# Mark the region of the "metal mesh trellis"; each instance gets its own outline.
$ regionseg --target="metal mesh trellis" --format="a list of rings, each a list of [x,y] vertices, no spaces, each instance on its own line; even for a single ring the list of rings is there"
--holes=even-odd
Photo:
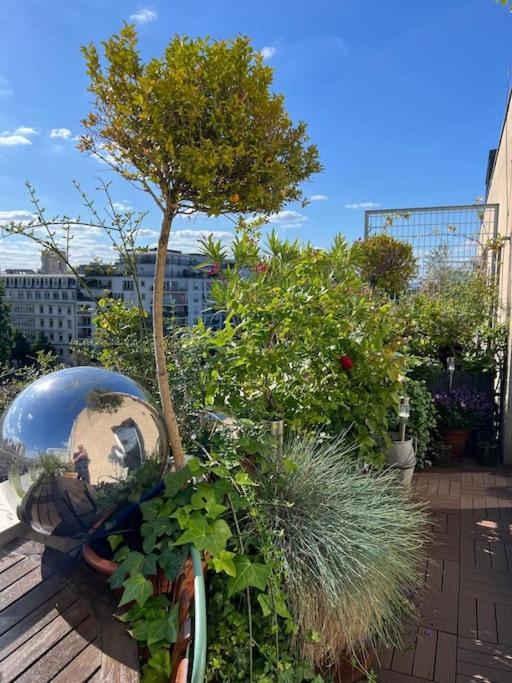
[[[499,271],[499,251],[496,247],[498,219],[498,204],[493,204],[371,210],[365,212],[365,237],[384,233],[412,245],[417,262],[418,270],[416,279],[412,286],[418,286],[432,275],[433,270],[442,267],[452,270],[470,271],[477,269],[484,269],[494,283],[498,285]]]

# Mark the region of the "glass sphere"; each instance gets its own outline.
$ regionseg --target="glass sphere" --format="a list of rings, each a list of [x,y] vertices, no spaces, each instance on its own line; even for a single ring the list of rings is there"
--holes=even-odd
[[[86,531],[96,513],[95,486],[123,480],[149,457],[157,460],[163,469],[168,447],[165,427],[159,415],[145,399],[145,394],[139,385],[124,375],[100,368],[85,366],[65,369],[48,374],[29,385],[10,404],[0,420],[0,473],[9,481],[0,483],[0,492],[20,519],[40,533],[70,536]]]

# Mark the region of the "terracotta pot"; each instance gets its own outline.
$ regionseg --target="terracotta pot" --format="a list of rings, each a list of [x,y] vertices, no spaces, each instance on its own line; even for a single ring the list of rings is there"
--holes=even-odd
[[[101,556],[93,549],[91,545],[86,543],[82,546],[82,551],[84,559],[100,576],[106,580],[114,573],[120,564]],[[172,584],[165,576],[159,568],[157,575],[150,577],[156,594],[171,592]],[[109,516],[102,516],[93,526],[92,529],[99,529]],[[119,589],[113,592],[117,595],[123,592]]]
[[[350,657],[341,657],[335,666],[331,666],[324,669],[319,673],[329,676],[333,683],[357,683],[360,681],[365,681],[370,670],[376,659],[373,650],[371,650],[360,656],[360,666],[354,666],[351,662]]]
[[[471,430],[466,428],[450,428],[443,431],[443,438],[445,443],[452,446],[452,457],[462,457],[465,453],[467,444],[471,434]]]

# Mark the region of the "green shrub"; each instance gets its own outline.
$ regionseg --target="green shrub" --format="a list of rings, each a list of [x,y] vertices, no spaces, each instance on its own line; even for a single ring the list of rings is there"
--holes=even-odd
[[[417,269],[412,245],[406,242],[400,241],[386,234],[378,234],[359,241],[355,242],[352,248],[354,259],[362,278],[372,286],[390,295],[397,295],[406,290]]]
[[[411,413],[407,425],[407,431],[415,437],[417,442],[417,467],[421,469],[432,463],[428,458],[428,452],[434,437],[437,421],[437,413],[432,395],[428,390],[424,381],[412,379],[408,379],[405,384],[404,391],[410,398],[410,407]],[[397,432],[399,425],[399,421],[396,412],[390,419],[390,429]]]
[[[205,356],[204,374],[206,378],[208,403],[231,415],[259,420],[284,419],[295,430],[315,430],[320,427],[335,434],[351,425],[362,456],[376,462],[380,457],[382,442],[386,435],[388,410],[398,402],[399,380],[404,361],[397,352],[400,348],[400,338],[391,304],[373,296],[365,287],[353,265],[351,251],[340,236],[329,250],[321,250],[280,239],[272,233],[266,245],[260,245],[258,233],[246,228],[240,230],[234,244],[232,265],[219,273],[212,291],[215,307],[225,312],[228,319],[223,330],[212,332],[198,326],[194,339],[209,342],[211,354]],[[205,246],[209,264],[218,263],[228,256],[219,243],[209,240]]]
[[[261,478],[258,496],[262,499],[268,527],[272,529],[288,570],[286,588],[289,607],[298,626],[297,645],[305,658],[317,663],[347,655],[359,656],[366,648],[380,645],[395,646],[400,643],[402,627],[414,613],[413,596],[424,580],[421,570],[422,549],[427,537],[426,527],[427,519],[420,505],[413,502],[393,473],[375,471],[367,475],[362,474],[347,457],[348,445],[343,437],[323,444],[315,437],[302,438],[296,437],[287,443],[282,456],[276,454]]]

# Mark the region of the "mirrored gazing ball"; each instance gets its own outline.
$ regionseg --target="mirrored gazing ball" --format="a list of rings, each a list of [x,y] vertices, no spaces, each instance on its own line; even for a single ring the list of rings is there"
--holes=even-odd
[[[139,468],[146,458],[154,458],[163,466],[167,450],[166,431],[160,416],[145,400],[144,392],[138,384],[124,375],[100,368],[87,366],[64,369],[48,374],[29,385],[13,400],[0,420],[0,471],[9,481],[0,483],[0,490],[21,519],[35,530],[47,534],[72,536],[85,531],[96,513],[94,498],[96,486],[125,479],[130,472]]]

